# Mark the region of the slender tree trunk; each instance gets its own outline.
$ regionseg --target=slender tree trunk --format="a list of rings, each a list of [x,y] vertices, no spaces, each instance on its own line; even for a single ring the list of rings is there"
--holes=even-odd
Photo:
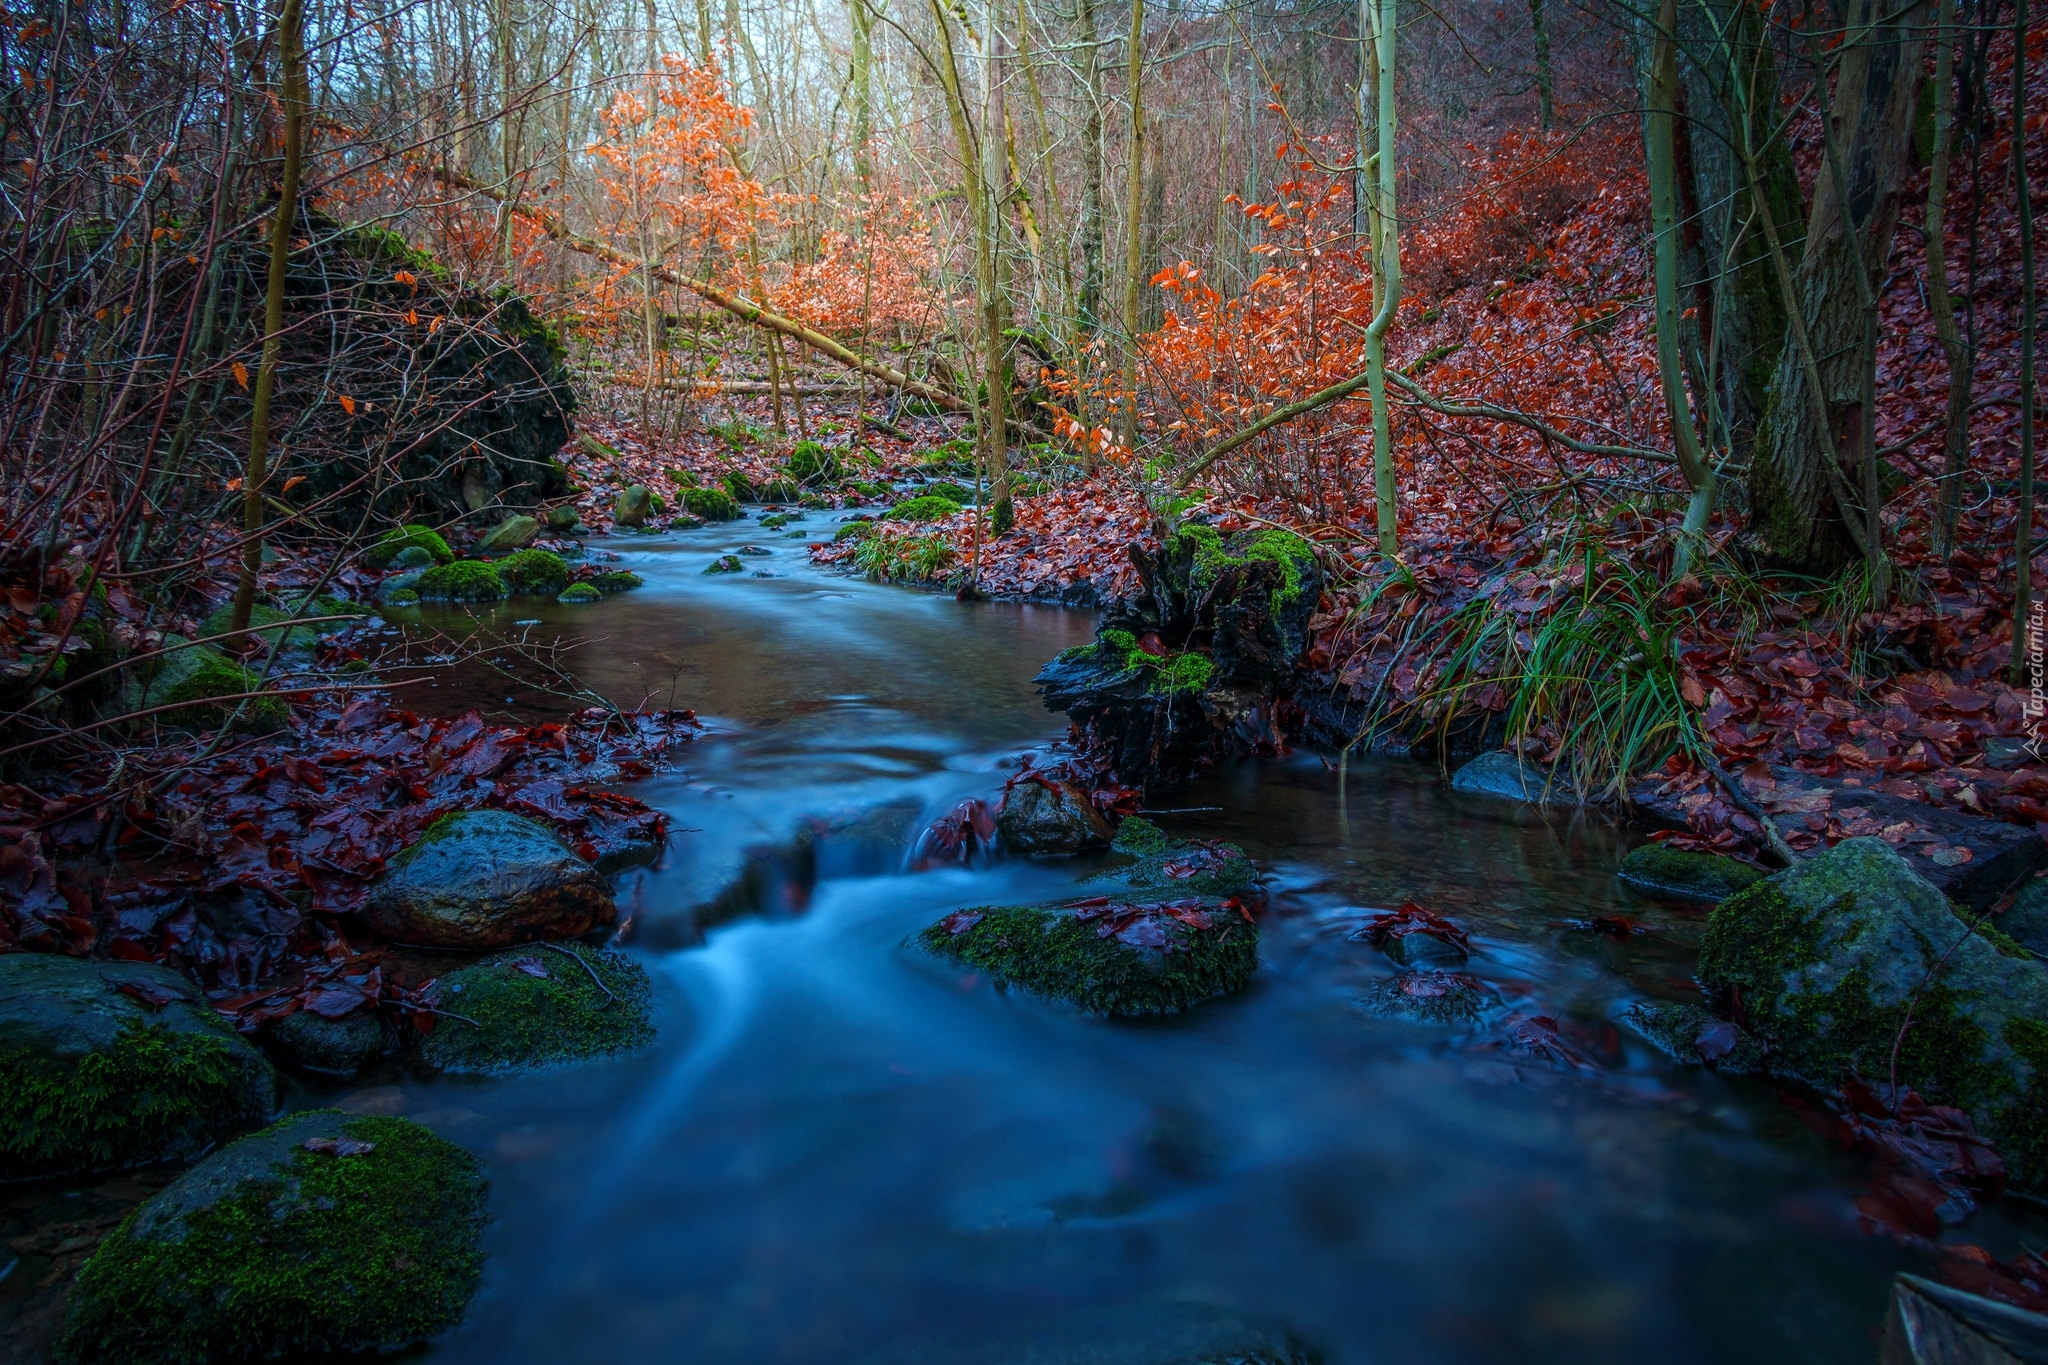
[[[1869,466],[1869,398],[1874,385],[1873,318],[1865,302],[1877,289],[1894,237],[1909,158],[1920,73],[1926,0],[1899,9],[1882,0],[1850,0],[1832,99],[1827,112],[1828,135],[1791,302],[1804,318],[1805,345],[1789,348],[1780,361],[1751,472],[1752,529],[1770,559],[1789,569],[1824,577],[1859,556],[1881,556],[1882,548],[1869,533],[1878,518]],[[1851,478],[1866,485],[1859,495]]]
[[[1547,132],[1552,128],[1555,116],[1554,95],[1554,80],[1544,0],[1528,0],[1535,71],[1535,79],[1539,108],[1539,122],[1541,130]]]
[[[1133,0],[1127,44],[1127,93],[1130,109],[1127,152],[1126,253],[1122,318],[1124,342],[1121,382],[1123,403],[1121,442],[1127,450],[1136,450],[1138,414],[1137,380],[1138,370],[1139,298],[1142,281],[1142,256],[1143,174],[1145,155],[1144,118],[1142,97],[1144,0]]]
[[[1926,287],[1935,330],[1947,361],[1949,385],[1943,465],[1934,530],[1936,552],[1946,560],[1953,552],[1966,459],[1968,414],[1973,386],[1974,355],[1958,324],[1948,281],[1945,210],[1951,164],[1954,94],[1953,58],[1956,32],[1952,19],[1953,0],[1938,0],[1941,17],[1936,30],[1936,60],[1932,142],[1925,216]]]
[[[1096,0],[1079,0],[1079,35],[1086,88],[1084,92],[1084,122],[1081,151],[1083,166],[1083,195],[1081,233],[1083,268],[1078,306],[1075,350],[1079,350],[1100,329],[1102,314],[1104,231],[1103,97]]]
[[[871,86],[873,17],[866,0],[851,0],[852,53],[851,60],[851,80],[853,104],[853,131],[855,170],[863,198],[871,193],[873,169],[872,158],[872,93]]]
[[[1378,547],[1385,556],[1398,554],[1398,505],[1386,380],[1385,339],[1398,309],[1401,292],[1401,264],[1396,189],[1397,108],[1395,90],[1397,22],[1396,0],[1360,0],[1361,28],[1372,35],[1371,75],[1375,99],[1377,189],[1371,200],[1370,230],[1375,292],[1375,313],[1366,331],[1368,382],[1372,408],[1375,497]]]
[[[266,519],[265,505],[272,403],[282,341],[284,300],[288,259],[298,213],[305,107],[307,97],[301,0],[283,0],[278,27],[284,126],[283,164],[278,202],[270,234],[264,336],[252,404],[250,444],[244,476],[244,529],[247,536],[231,616],[231,628],[238,631],[248,627],[256,593],[264,545],[261,532]]]
[[[2022,278],[2020,321],[2020,483],[2016,538],[2016,558],[2011,679],[2016,685],[2029,680],[2029,636],[2034,632],[2031,571],[2034,548],[2035,405],[2038,382],[2035,367],[2038,297],[2029,170],[2027,163],[2026,89],[2028,0],[2016,0],[2013,30],[2015,47],[2012,80],[2012,124],[2013,170],[2017,200]]]
[[[1675,137],[1678,115],[1677,0],[1661,0],[1655,15],[1647,86],[1645,142],[1653,238],[1653,283],[1660,377],[1680,468],[1692,493],[1674,558],[1672,578],[1686,574],[1696,540],[1707,529],[1715,494],[1715,477],[1703,451],[1686,389],[1680,344],[1681,318],[1678,273],[1679,255]]]

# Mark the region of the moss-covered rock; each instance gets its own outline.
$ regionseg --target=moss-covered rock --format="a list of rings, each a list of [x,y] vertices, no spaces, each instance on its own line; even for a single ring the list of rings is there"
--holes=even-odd
[[[267,1031],[267,1040],[274,1050],[297,1068],[323,1076],[353,1077],[385,1053],[388,1039],[376,1009],[365,1007],[336,1019],[303,1010],[297,1011],[273,1023]]]
[[[751,503],[759,500],[759,493],[745,475],[735,471],[730,471],[721,478],[721,485],[734,503]]]
[[[2029,879],[2015,896],[2011,905],[1997,920],[2000,930],[2041,958],[2048,959],[2048,877]]]
[[[557,533],[566,533],[571,531],[578,525],[580,517],[578,508],[572,502],[554,506],[548,509],[546,515],[546,526],[549,531]]]
[[[604,878],[541,823],[507,811],[483,809],[445,815],[393,859],[372,889],[362,913],[369,926],[386,939],[422,947],[489,950],[542,938],[574,938],[614,922],[616,907]]]
[[[961,510],[960,504],[946,498],[926,495],[909,499],[896,505],[885,514],[887,519],[897,521],[920,522],[934,521],[953,516]]]
[[[781,529],[789,524],[791,519],[789,514],[779,513],[773,513],[760,518],[758,525],[762,528],[770,530]]]
[[[1145,817],[1127,816],[1117,825],[1110,866],[1088,879],[1094,882],[1113,882],[1138,891],[1213,897],[1237,896],[1252,890],[1258,875],[1257,867],[1237,844],[1219,841],[1185,841],[1172,838]]]
[[[957,504],[964,505],[972,502],[974,498],[974,491],[959,483],[948,481],[925,484],[919,491],[921,495],[940,498]]]
[[[275,645],[281,635],[290,647],[309,647],[317,642],[318,634],[315,628],[289,624],[293,618],[290,614],[259,603],[252,605],[248,622],[251,632],[267,646]],[[205,639],[227,635],[232,628],[233,607],[229,604],[220,608],[207,617],[199,627],[199,638]]]
[[[568,584],[570,577],[569,565],[559,555],[549,550],[528,548],[511,555],[496,566],[498,575],[514,594],[552,595],[561,592]]]
[[[156,965],[83,960],[20,952],[0,956],[0,1180],[66,1175],[191,1159],[227,1135],[266,1120],[277,1103],[272,1066],[212,1011],[201,991],[177,972]]]
[[[478,560],[460,560],[427,570],[420,576],[415,589],[425,601],[490,602],[501,600],[508,595],[508,588],[494,565]]]
[[[1697,1003],[1668,1001],[1636,1001],[1623,1012],[1623,1019],[1662,1053],[1683,1066],[1709,1066],[1725,1075],[1756,1074],[1770,1070],[1770,1061],[1759,1041]]]
[[[474,548],[475,553],[482,555],[506,554],[526,548],[538,537],[541,527],[540,522],[534,517],[522,514],[514,514],[506,518],[478,539]]]
[[[393,556],[385,567],[395,571],[405,571],[432,567],[437,561],[427,549],[418,545],[408,545]]]
[[[164,637],[164,653],[139,665],[123,694],[123,708],[130,711],[170,707],[147,718],[147,724],[198,729],[218,726],[240,706],[243,726],[256,729],[271,729],[285,724],[289,712],[282,697],[267,695],[240,700],[210,700],[221,698],[239,698],[261,689],[261,677],[210,645],[193,645],[177,635]]]
[[[408,587],[401,587],[380,593],[380,600],[384,605],[392,607],[415,607],[423,600],[416,589]]]
[[[1635,847],[1623,860],[1618,874],[1624,881],[1647,891],[1675,898],[1714,904],[1754,884],[1766,875],[1761,870],[1733,858],[1673,848],[1658,842]]]
[[[613,511],[614,524],[619,527],[638,527],[643,525],[652,509],[652,493],[645,485],[634,484],[625,489],[615,500]]]
[[[783,468],[784,477],[800,484],[818,485],[830,482],[840,477],[841,466],[837,453],[811,439],[797,442]]]
[[[1501,1003],[1496,993],[1470,976],[1455,972],[1415,971],[1374,984],[1360,999],[1359,1004],[1375,1017],[1400,1018],[1441,1025],[1474,1023]]]
[[[690,514],[707,522],[735,521],[741,514],[738,500],[725,490],[714,488],[690,488],[683,493],[684,506]]]
[[[563,604],[590,604],[602,600],[603,595],[591,582],[580,582],[571,585],[557,596],[556,600]]]
[[[79,1275],[55,1358],[64,1365],[210,1365],[396,1351],[431,1337],[458,1322],[481,1277],[487,1188],[476,1158],[408,1119],[313,1111],[293,1116],[212,1156],[142,1206],[96,1250]]]
[[[609,594],[636,589],[644,586],[644,581],[638,574],[624,570],[613,570],[598,574],[588,582],[601,594]]]
[[[835,532],[832,538],[834,544],[867,539],[874,534],[873,522],[865,520],[858,520],[845,522]]]
[[[1880,839],[1854,838],[1727,898],[1713,911],[1701,946],[1700,981],[1724,1005],[1740,999],[1745,1026],[1770,1048],[1774,1067],[1829,1086],[1855,1074],[1883,1081],[1893,1074],[1926,1097],[1969,1110],[2003,1150],[2016,1184],[2038,1188],[2048,1183],[2048,968],[2015,943],[1957,915],[1946,898]]]
[[[463,1072],[494,1072],[612,1054],[637,1048],[651,1039],[649,982],[644,969],[620,952],[564,943],[547,949],[532,946],[499,953],[440,977],[430,997],[435,1008],[444,1012],[421,1045],[421,1059],[440,1069]]]
[[[1175,1013],[1245,986],[1257,966],[1257,928],[1236,909],[1213,902],[1115,902],[1099,897],[1072,905],[991,907],[957,911],[918,934],[917,942],[927,950],[985,970],[1000,982],[1069,1003],[1086,1013],[1125,1016]]]
[[[430,555],[435,564],[447,564],[454,559],[453,553],[442,536],[431,528],[417,524],[408,524],[388,530],[363,554],[364,561],[371,567],[381,569],[388,567],[401,552],[410,548],[418,548]]]
[[[726,554],[716,558],[703,572],[707,574],[724,574],[745,572],[744,561],[737,554]]]

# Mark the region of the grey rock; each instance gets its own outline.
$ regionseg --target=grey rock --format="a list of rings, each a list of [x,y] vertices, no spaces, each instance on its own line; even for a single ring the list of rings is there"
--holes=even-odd
[[[1017,782],[1006,794],[996,822],[1006,847],[1013,853],[1028,855],[1072,853],[1109,844],[1114,833],[1082,789],[1071,782],[1025,779]]]
[[[276,1022],[267,1030],[270,1043],[298,1068],[318,1075],[353,1077],[382,1056],[388,1046],[384,1028],[375,1009],[365,1007],[335,1020],[302,1009]]]
[[[615,921],[616,907],[603,877],[543,825],[508,811],[477,810],[442,816],[417,842],[396,856],[373,889],[362,915],[372,929],[385,938],[415,946],[490,950],[539,939],[574,938]]]
[[[408,545],[393,556],[388,565],[390,569],[402,571],[423,569],[432,567],[435,562],[431,553],[423,547],[416,545]]]
[[[1374,985],[1358,1002],[1371,1013],[1384,1018],[1406,1018],[1434,1024],[1460,1024],[1474,1022],[1501,1003],[1495,992],[1467,975],[1451,972],[1412,972]]]
[[[642,526],[652,509],[652,493],[646,486],[636,484],[630,486],[619,495],[614,504],[613,517],[615,525],[629,528]]]
[[[572,530],[579,523],[579,510],[574,504],[562,504],[547,509],[546,524],[549,531],[564,532]]]
[[[1451,777],[1451,788],[1456,791],[1540,804],[1572,804],[1577,797],[1567,781],[1504,751],[1495,750],[1482,754],[1460,767]]]
[[[157,965],[84,960],[17,951],[0,956],[0,1180],[65,1175],[192,1159],[230,1133],[265,1120],[277,1104],[275,1074],[268,1061],[219,1017],[197,987],[176,971]]]
[[[473,551],[479,556],[505,554],[527,547],[539,536],[540,523],[532,516],[516,514],[508,517],[478,539]]]
[[[2005,912],[1993,921],[2006,934],[2030,950],[2039,958],[2048,959],[2048,878],[2036,877],[2025,883]]]

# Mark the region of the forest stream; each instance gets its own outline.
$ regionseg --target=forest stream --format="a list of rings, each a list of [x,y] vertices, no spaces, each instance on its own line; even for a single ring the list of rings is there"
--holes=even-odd
[[[492,1190],[485,1284],[462,1325],[427,1351],[432,1361],[603,1362],[688,1356],[698,1362],[921,1360],[1141,1361],[1190,1338],[1289,1340],[1325,1361],[1864,1361],[1871,1358],[1893,1272],[1915,1258],[1854,1228],[1858,1173],[1777,1086],[1677,1067],[1625,1026],[1630,1001],[1687,997],[1703,914],[1630,892],[1611,871],[1631,835],[1598,817],[1453,793],[1431,764],[1298,753],[1221,770],[1158,806],[1170,832],[1237,841],[1263,866],[1268,900],[1252,988],[1156,1023],[1085,1018],[920,956],[905,940],[954,908],[1061,898],[1095,863],[1077,858],[912,870],[916,834],[966,797],[993,797],[1020,758],[1063,734],[1030,685],[1043,661],[1092,635],[1093,614],[1037,605],[975,603],[848,578],[810,565],[799,540],[768,540],[750,575],[705,576],[709,561],[765,533],[745,522],[605,542],[648,586],[590,609],[519,601],[474,609],[499,633],[570,641],[563,662],[622,705],[693,705],[709,729],[671,768],[632,786],[677,829],[661,862],[621,877],[625,941],[655,979],[657,1041],[636,1055],[483,1080],[393,1072],[339,1092],[302,1086],[289,1103],[413,1117],[485,1158]],[[1376,1018],[1359,1000],[1401,970],[1353,933],[1375,912],[1415,900],[1473,933],[1471,972],[1502,1004],[1469,1028]],[[503,680],[473,671],[440,682],[427,708],[504,710]],[[1995,1247],[2040,1239],[2005,1203],[1980,1214],[1969,1235]],[[1584,926],[1618,915],[1643,931],[1621,939]],[[437,607],[427,623],[456,630],[463,607]]]

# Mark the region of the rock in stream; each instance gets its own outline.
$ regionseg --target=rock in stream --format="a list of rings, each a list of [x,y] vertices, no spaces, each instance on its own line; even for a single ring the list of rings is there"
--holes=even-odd
[[[617,910],[604,878],[542,824],[506,811],[484,809],[451,814],[431,824],[418,841],[394,857],[362,912],[370,927],[386,939],[414,946],[476,950],[496,949],[534,940],[578,937],[614,922]]]

